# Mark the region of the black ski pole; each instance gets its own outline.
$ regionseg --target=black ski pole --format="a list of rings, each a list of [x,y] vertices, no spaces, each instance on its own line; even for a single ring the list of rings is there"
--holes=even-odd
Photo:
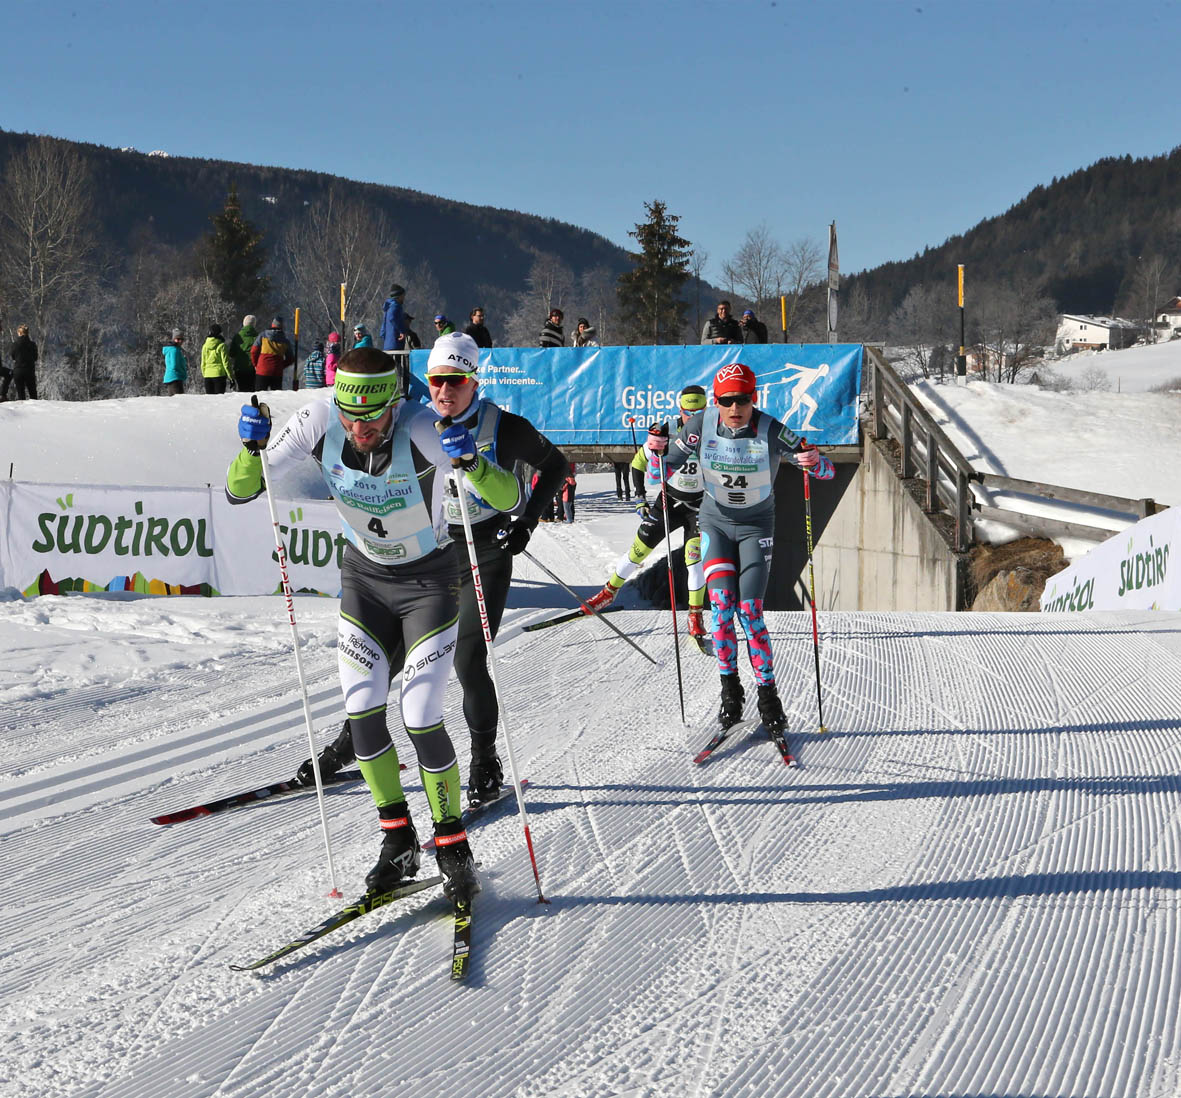
[[[676,613],[676,599],[671,550],[671,533],[668,514],[667,483],[663,454],[658,453],[657,458],[661,483],[661,497],[665,529],[665,542],[674,638],[674,647],[681,717],[683,725],[687,723],[685,718],[682,670],[679,649],[679,632]]]
[[[819,723],[819,733],[828,733],[823,718],[817,615],[815,597],[813,559],[813,539],[812,516],[810,493],[810,476],[807,470],[803,470],[804,486],[806,543],[808,556],[809,590],[813,630],[815,673]],[[801,446],[806,445],[806,440],[801,437]]]
[[[611,621],[594,608],[590,606],[583,600],[563,581],[550,569],[527,550],[522,550],[522,554],[568,592],[579,604],[584,610],[588,610],[599,620],[612,629],[643,656],[655,665],[660,666],[659,662],[641,648]]]

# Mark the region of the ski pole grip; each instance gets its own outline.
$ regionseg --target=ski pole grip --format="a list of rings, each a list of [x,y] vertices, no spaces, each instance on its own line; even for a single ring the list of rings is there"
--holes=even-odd
[[[446,428],[452,425],[453,421],[450,416],[444,416],[435,423],[436,432],[441,435]],[[462,469],[464,465],[464,459],[461,457],[452,457],[450,461],[453,469]]]

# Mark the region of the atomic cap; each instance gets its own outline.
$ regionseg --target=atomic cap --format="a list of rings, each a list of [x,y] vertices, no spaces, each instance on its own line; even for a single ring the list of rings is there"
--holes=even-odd
[[[430,351],[427,364],[427,374],[462,374],[473,378],[477,370],[479,348],[472,337],[464,333],[455,332],[440,336]]]
[[[757,380],[753,371],[747,366],[741,363],[736,362],[724,366],[718,371],[713,383],[713,391],[715,398],[728,394],[736,393],[741,394],[755,394],[757,387]]]

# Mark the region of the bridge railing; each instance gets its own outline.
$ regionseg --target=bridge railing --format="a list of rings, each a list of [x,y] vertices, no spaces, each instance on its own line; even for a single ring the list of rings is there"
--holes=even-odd
[[[929,513],[944,511],[954,518],[954,548],[960,552],[970,547],[975,539],[974,522],[979,519],[993,520],[1030,534],[1049,537],[1074,537],[1101,542],[1119,529],[1161,509],[1152,499],[1133,499],[976,471],[931,415],[929,411],[876,347],[866,346],[868,431],[878,440],[894,440],[899,446],[900,475],[905,479],[919,478],[925,482],[924,509]],[[1088,520],[1098,511],[1116,526],[1099,526],[1087,521],[1076,521],[1035,513],[1046,505],[1059,509],[1086,508]],[[1034,511],[998,506],[994,492],[1034,505]]]

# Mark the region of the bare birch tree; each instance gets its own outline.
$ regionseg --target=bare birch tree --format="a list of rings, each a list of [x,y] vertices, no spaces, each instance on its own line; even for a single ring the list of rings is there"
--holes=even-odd
[[[555,307],[566,310],[571,297],[575,281],[572,270],[557,256],[549,253],[539,253],[533,262],[526,280],[526,289],[518,296],[516,307],[506,323],[509,346],[532,347],[538,345],[540,333],[551,309]],[[563,327],[569,335],[569,317]]]
[[[339,323],[341,282],[346,284],[348,319],[354,322],[372,323],[393,283],[411,284],[410,273],[402,267],[394,231],[385,214],[353,199],[340,199],[333,190],[324,198],[311,205],[287,231],[279,248],[279,262],[287,277],[282,280],[291,304],[308,307],[313,325],[331,328]]]
[[[781,294],[786,297],[786,317],[788,334],[795,334],[806,324],[810,316],[822,307],[823,299],[819,282],[823,268],[821,247],[816,241],[801,237],[784,248],[784,273]]]
[[[89,227],[93,223],[90,173],[81,157],[65,143],[49,138],[36,138],[11,160],[0,185],[0,268],[4,273],[10,309],[32,328],[45,349],[52,316],[80,291],[96,243]]]
[[[732,259],[723,265],[723,273],[729,285],[752,303],[756,312],[760,314],[766,312],[772,301],[779,296],[789,271],[789,256],[782,246],[773,239],[765,223],[748,231],[742,244]],[[819,251],[817,250],[816,266],[819,273]]]

